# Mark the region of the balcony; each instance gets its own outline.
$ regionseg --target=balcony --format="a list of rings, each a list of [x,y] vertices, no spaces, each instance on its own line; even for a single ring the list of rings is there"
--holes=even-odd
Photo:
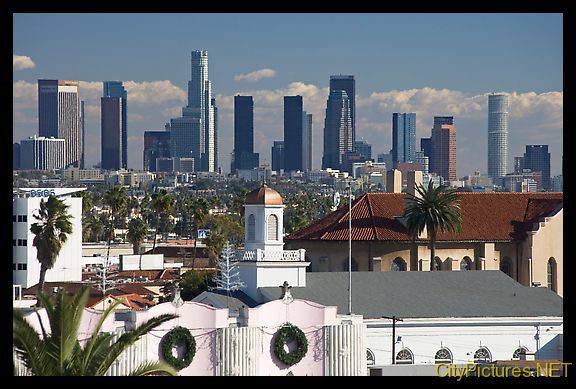
[[[305,261],[305,249],[291,250],[266,251],[259,249],[254,250],[240,250],[236,252],[236,261],[288,261],[292,262],[297,261]]]

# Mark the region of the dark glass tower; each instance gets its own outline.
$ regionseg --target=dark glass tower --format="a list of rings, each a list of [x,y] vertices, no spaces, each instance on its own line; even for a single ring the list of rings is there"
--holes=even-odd
[[[550,154],[548,151],[548,145],[526,145],[526,149],[523,160],[525,169],[529,169],[533,172],[540,171],[542,172],[542,188],[545,190],[550,190],[551,183],[550,180]]]
[[[394,168],[399,163],[410,162],[415,162],[416,142],[416,113],[393,113],[392,124],[392,155]]]
[[[356,140],[355,121],[355,80],[353,75],[332,75],[330,78],[330,92],[334,90],[344,90],[347,95],[349,100],[352,134],[352,143],[353,147]]]
[[[343,169],[344,155],[348,152],[353,152],[352,129],[350,110],[350,103],[347,93],[343,90],[332,90],[328,98],[326,111],[324,131],[324,148],[322,160],[322,169],[332,168],[333,169]]]
[[[121,114],[122,118],[121,141],[122,145],[121,156],[121,168],[127,169],[127,99],[127,93],[123,85],[123,81],[103,81],[103,97],[114,97],[121,98],[122,102],[122,110]]]
[[[293,171],[303,171],[303,148],[304,132],[303,105],[301,96],[284,96],[284,139],[285,155],[284,168],[286,172]]]
[[[252,96],[242,96],[238,95],[234,97],[234,169],[233,174],[238,170],[252,169],[258,167],[259,163],[259,155],[254,152],[254,105]]]

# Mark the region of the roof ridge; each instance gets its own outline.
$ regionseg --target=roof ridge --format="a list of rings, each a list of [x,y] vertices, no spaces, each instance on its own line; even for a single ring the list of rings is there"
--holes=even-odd
[[[374,231],[374,236],[377,241],[379,238],[378,231],[376,227],[375,218],[373,211],[372,206],[370,199],[369,193],[367,193],[367,201],[370,218],[370,219],[372,223],[372,227]]]

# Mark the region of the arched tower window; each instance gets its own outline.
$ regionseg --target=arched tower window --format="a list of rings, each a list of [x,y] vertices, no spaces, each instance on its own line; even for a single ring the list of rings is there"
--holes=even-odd
[[[548,261],[547,268],[547,278],[548,288],[549,288],[555,292],[557,292],[557,264],[554,258],[550,257]]]
[[[366,356],[367,358],[367,364],[368,366],[372,366],[375,365],[375,358],[374,354],[371,350],[367,348],[366,350],[367,354]]]
[[[435,363],[452,363],[453,359],[452,353],[451,352],[448,348],[444,347],[443,347],[437,351],[435,355]]]
[[[521,359],[521,356],[526,354],[528,351],[529,350],[525,347],[521,346],[514,351],[512,358],[515,359]]]
[[[409,349],[405,348],[404,348],[397,353],[396,358],[396,364],[413,364],[414,362],[414,358],[413,354]]]
[[[268,217],[268,224],[267,228],[268,236],[268,240],[278,240],[278,217],[273,214]]]
[[[463,258],[460,263],[460,269],[461,271],[470,270],[472,269],[472,263],[470,258],[466,256],[466,257]]]
[[[247,235],[247,240],[250,241],[255,241],[255,217],[252,213],[248,216]]]
[[[397,257],[392,261],[391,266],[391,271],[406,271],[406,263],[401,257]]]
[[[485,347],[479,347],[474,354],[474,362],[476,363],[480,363],[491,362],[491,355],[489,350]]]
[[[435,256],[433,265],[434,267],[434,271],[441,271],[442,269],[442,263],[441,259],[437,256]]]

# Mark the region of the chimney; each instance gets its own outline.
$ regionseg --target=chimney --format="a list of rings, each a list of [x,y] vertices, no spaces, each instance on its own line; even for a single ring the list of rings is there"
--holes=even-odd
[[[414,196],[419,196],[418,192],[416,190],[416,185],[422,185],[423,181],[423,176],[422,171],[408,171],[407,174],[407,193],[411,194]]]
[[[400,170],[395,169],[387,170],[386,177],[386,191],[389,193],[401,193],[402,189],[402,175]]]

